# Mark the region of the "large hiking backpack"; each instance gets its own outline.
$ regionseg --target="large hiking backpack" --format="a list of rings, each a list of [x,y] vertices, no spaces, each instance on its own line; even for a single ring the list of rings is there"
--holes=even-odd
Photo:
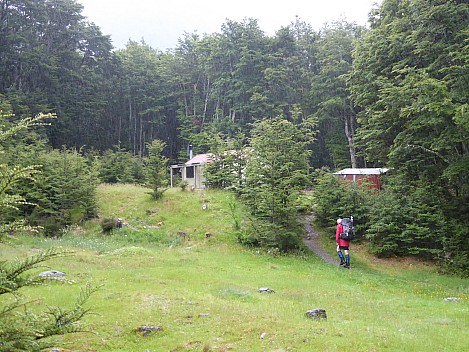
[[[353,240],[355,237],[355,235],[353,223],[353,217],[349,218],[343,218],[342,221],[343,232],[340,236],[340,238],[344,240],[349,241]]]

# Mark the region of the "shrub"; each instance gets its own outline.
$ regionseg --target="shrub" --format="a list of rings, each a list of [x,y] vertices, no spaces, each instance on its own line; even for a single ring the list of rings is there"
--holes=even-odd
[[[268,221],[264,221],[257,218],[253,219],[249,227],[243,230],[236,231],[237,238],[240,243],[244,245],[256,247],[273,248],[282,252],[289,252],[300,248],[301,239],[300,238],[301,230],[298,228],[286,228],[280,225],[271,223]]]
[[[68,225],[76,224],[81,221],[89,219],[96,215],[96,199],[95,194],[97,183],[97,176],[82,156],[75,150],[62,149],[39,153],[38,160],[43,166],[42,173],[34,184],[24,187],[26,196],[36,207],[27,206],[25,211],[31,224],[44,227],[46,235],[56,236],[61,228]]]
[[[111,150],[106,150],[101,158],[99,158],[99,178],[101,182],[108,183],[133,183],[140,184],[145,182],[145,174],[143,160],[139,157],[134,156],[129,152],[119,149],[115,151]]]
[[[183,192],[187,190],[188,186],[189,185],[187,181],[182,181],[182,179],[179,183],[179,188],[180,186],[181,191],[183,191]]]
[[[103,218],[100,223],[103,233],[109,233],[113,230],[117,228],[117,219],[113,218]]]
[[[468,228],[461,227],[458,222],[453,220],[454,221],[448,221],[447,227],[451,229],[447,232],[454,234],[451,236],[447,235],[443,237],[442,242],[443,249],[440,253],[439,259],[442,266],[442,271],[449,274],[457,274],[464,277],[469,277],[469,243],[467,239],[469,238],[469,232]]]
[[[340,216],[345,217],[353,216],[357,237],[358,240],[366,230],[369,223],[368,219],[371,205],[372,206],[374,195],[376,191],[370,188],[365,184],[359,186],[355,183],[351,183],[345,180],[338,178],[330,173],[324,173],[316,179],[316,184],[314,192],[314,205],[313,209],[317,223],[322,227],[326,227],[335,228],[335,219]]]

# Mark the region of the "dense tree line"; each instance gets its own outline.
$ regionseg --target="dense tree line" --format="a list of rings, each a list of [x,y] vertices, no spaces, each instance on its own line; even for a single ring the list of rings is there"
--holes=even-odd
[[[329,24],[318,30],[298,18],[269,37],[260,29],[256,20],[225,21],[219,33],[201,35],[185,33],[172,51],[160,52],[141,42],[129,41],[125,49],[115,50],[108,36],[81,15],[82,7],[76,0],[42,1],[0,0],[0,107],[6,112],[20,116],[33,116],[39,112],[54,112],[59,117],[50,127],[39,132],[34,138],[48,148],[76,151],[87,158],[86,165],[99,163],[98,176],[110,182],[146,182],[145,164],[160,164],[166,157],[170,163],[185,162],[187,145],[192,144],[196,152],[219,152],[230,149],[240,150],[256,145],[260,153],[260,126],[283,126],[279,119],[299,128],[300,122],[314,117],[316,131],[304,148],[307,152],[306,176],[309,169],[376,166],[393,168],[384,189],[361,215],[363,232],[377,253],[402,255],[429,253],[429,257],[440,256],[450,265],[467,268],[468,249],[464,239],[469,233],[466,224],[469,219],[468,145],[469,135],[468,3],[460,0],[384,0],[381,6],[370,10],[370,29],[342,21]],[[243,184],[234,185],[233,172],[225,173],[219,168],[209,181],[214,185],[239,189]],[[245,201],[260,204],[259,215],[265,220],[269,214],[263,200],[250,196]],[[235,168],[246,161],[232,154],[223,158]],[[284,210],[291,206],[281,194],[270,203],[283,202]],[[265,167],[246,162],[246,171]],[[330,207],[327,216],[335,217],[340,208]],[[163,182],[153,189],[156,197],[165,187]],[[92,206],[82,206],[80,211],[90,215]],[[315,186],[332,184],[318,178]],[[53,152],[44,163],[53,166]],[[390,227],[394,219],[400,219],[399,226]],[[73,151],[60,155],[73,159]],[[152,148],[165,155],[156,158]],[[279,175],[288,181],[293,174]],[[290,165],[279,156],[276,161]],[[259,190],[268,185],[258,183]],[[24,146],[33,150],[31,142]]]
[[[343,109],[353,116],[341,76],[350,69],[352,42],[365,29],[343,22],[336,23],[317,32],[298,18],[289,27],[281,28],[274,37],[267,36],[260,29],[255,19],[247,19],[241,22],[228,21],[221,27],[221,32],[201,37],[195,34],[184,34],[174,50],[164,53],[154,49],[142,42],[129,41],[125,49],[113,50],[109,36],[103,35],[97,26],[88,22],[81,14],[82,6],[73,0],[31,2],[27,1],[0,1],[0,78],[0,96],[2,101],[9,104],[16,116],[34,116],[40,112],[55,112],[59,118],[46,132],[50,144],[55,148],[67,147],[93,149],[102,151],[119,147],[135,155],[145,155],[147,144],[157,138],[167,144],[166,155],[174,162],[179,160],[188,143],[192,143],[197,151],[207,151],[214,132],[221,133],[227,138],[251,129],[250,124],[261,118],[283,116],[290,120],[295,107],[299,106],[306,117],[320,112],[322,123],[320,144],[316,147],[317,164],[325,163],[333,166],[348,165],[347,142],[343,133]]]

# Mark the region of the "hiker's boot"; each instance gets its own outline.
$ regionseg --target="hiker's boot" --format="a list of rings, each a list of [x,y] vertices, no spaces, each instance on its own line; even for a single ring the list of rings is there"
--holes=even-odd
[[[346,263],[345,259],[342,252],[338,251],[340,252],[337,252],[340,259],[340,262],[339,266],[344,266]]]
[[[347,255],[345,257],[345,264],[344,268],[349,269],[350,269],[350,257],[351,256]]]

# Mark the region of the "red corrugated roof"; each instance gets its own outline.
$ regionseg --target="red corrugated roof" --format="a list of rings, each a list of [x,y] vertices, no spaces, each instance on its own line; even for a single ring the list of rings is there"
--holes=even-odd
[[[214,161],[214,155],[212,154],[198,154],[184,164],[187,165],[185,166],[190,165],[201,164],[206,163],[210,163]]]

